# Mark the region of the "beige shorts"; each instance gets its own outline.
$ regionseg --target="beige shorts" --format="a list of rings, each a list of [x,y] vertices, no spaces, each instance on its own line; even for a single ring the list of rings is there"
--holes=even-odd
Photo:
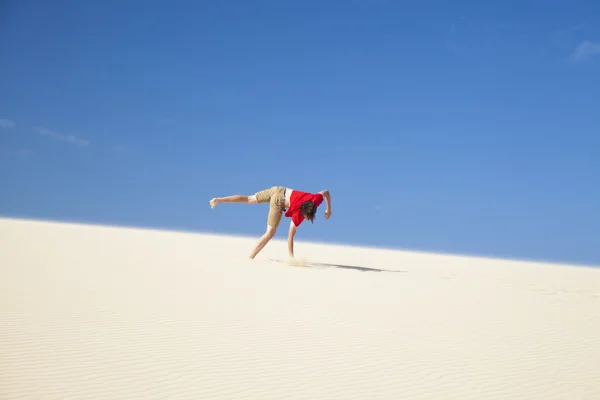
[[[273,187],[260,191],[255,194],[258,203],[270,202],[270,207],[267,221],[268,225],[274,228],[277,228],[281,220],[283,212],[285,208],[285,187],[281,186],[273,186]]]

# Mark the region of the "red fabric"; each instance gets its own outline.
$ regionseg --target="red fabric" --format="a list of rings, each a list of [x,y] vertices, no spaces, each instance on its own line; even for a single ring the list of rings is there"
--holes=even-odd
[[[324,200],[323,196],[319,193],[315,194],[294,190],[290,198],[290,206],[284,215],[287,217],[291,217],[293,222],[294,222],[295,226],[299,226],[305,218],[302,214],[299,209],[302,203],[306,201],[310,200],[318,207]]]

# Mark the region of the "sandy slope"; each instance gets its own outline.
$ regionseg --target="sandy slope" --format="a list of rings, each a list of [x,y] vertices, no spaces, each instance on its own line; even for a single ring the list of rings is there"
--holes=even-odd
[[[0,219],[0,399],[423,399],[600,399],[600,269],[549,265],[299,243],[296,252],[322,264],[301,268],[268,261],[268,257],[285,257],[285,242],[270,243],[254,262],[245,259],[255,239]]]

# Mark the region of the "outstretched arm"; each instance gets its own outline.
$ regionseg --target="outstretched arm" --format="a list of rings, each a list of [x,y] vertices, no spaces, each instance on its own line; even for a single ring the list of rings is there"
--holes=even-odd
[[[297,230],[297,228],[292,220],[290,223],[290,226],[288,236],[288,249],[289,255],[292,259],[294,256],[294,244],[293,240]]]
[[[331,198],[330,193],[328,190],[324,190],[318,193],[322,194],[326,202],[327,206],[325,213],[325,218],[328,219],[331,215]]]

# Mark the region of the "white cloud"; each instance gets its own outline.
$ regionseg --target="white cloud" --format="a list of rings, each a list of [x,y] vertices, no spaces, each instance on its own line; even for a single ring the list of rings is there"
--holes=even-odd
[[[17,124],[13,121],[8,119],[0,119],[0,128],[6,128],[6,129],[14,127]]]
[[[84,147],[90,145],[90,140],[77,137],[78,136],[63,134],[46,128],[40,127],[35,130],[41,135],[50,137],[56,140],[63,141],[76,145]]]
[[[600,43],[585,40],[578,45],[573,52],[570,57],[572,61],[585,61],[590,57],[596,55],[600,55]]]

